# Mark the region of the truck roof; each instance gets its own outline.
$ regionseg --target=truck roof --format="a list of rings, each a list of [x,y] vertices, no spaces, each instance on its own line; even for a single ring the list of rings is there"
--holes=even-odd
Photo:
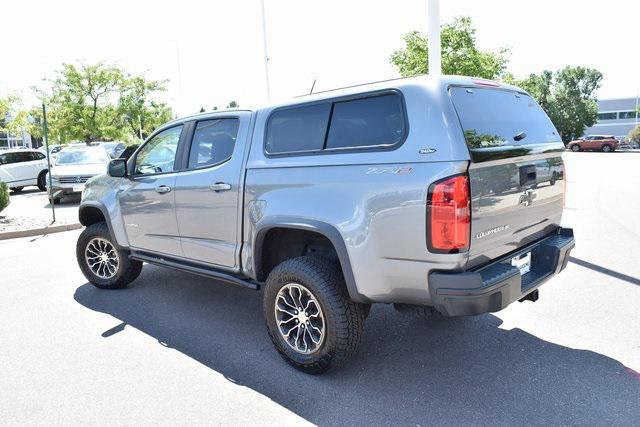
[[[522,89],[503,82],[466,76],[448,75],[419,75],[411,77],[402,77],[367,83],[359,84],[301,95],[283,100],[267,103],[255,108],[245,108],[218,110],[196,114],[174,119],[163,126],[195,119],[214,117],[233,112],[251,112],[266,109],[289,106],[339,97],[387,89],[400,89],[418,86],[428,87],[434,90],[442,90],[452,85],[468,85],[482,87],[492,87],[524,92]]]

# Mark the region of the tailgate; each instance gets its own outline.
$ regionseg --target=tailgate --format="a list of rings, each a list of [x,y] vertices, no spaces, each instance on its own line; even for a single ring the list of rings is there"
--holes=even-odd
[[[530,243],[557,229],[562,215],[564,187],[564,167],[561,156],[564,146],[555,128],[544,112],[530,96],[523,93],[496,88],[451,87],[450,94],[462,127],[471,158],[469,169],[471,197],[471,234],[468,267],[478,266]]]

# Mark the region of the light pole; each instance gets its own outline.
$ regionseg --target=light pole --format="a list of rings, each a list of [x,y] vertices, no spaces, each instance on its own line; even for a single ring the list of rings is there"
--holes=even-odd
[[[428,73],[432,75],[441,75],[441,49],[439,0],[428,0]]]
[[[44,101],[42,105],[43,123],[43,138],[45,145],[45,150],[47,154],[47,164],[48,170],[47,174],[48,178],[48,186],[47,191],[50,196],[49,199],[52,211],[52,224],[56,222],[55,206],[52,190],[52,179],[51,166],[49,144],[47,119],[46,108]]]
[[[636,96],[635,111],[636,109],[635,120],[635,127],[639,126],[638,125],[638,119],[640,115],[639,104],[639,100],[640,94],[637,94]]]
[[[264,61],[265,72],[266,88],[267,103],[270,99],[270,86],[269,71],[268,62],[269,60],[267,46],[267,35],[266,24],[265,9],[264,0],[261,0],[261,9],[262,21],[263,39]]]

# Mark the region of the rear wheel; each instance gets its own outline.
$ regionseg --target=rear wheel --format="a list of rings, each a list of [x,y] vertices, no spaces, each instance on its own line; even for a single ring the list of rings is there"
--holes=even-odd
[[[576,152],[580,151],[580,146],[576,144],[575,144],[571,146],[571,151]]]
[[[47,172],[46,171],[42,171],[39,175],[37,179],[37,187],[38,187],[40,191],[45,191],[47,190],[46,181],[46,176]]]
[[[550,181],[550,185],[554,186],[557,180],[557,173],[555,172],[553,172]]]
[[[306,373],[319,374],[342,365],[355,353],[359,345],[367,312],[367,306],[350,300],[340,271],[334,262],[318,257],[306,256],[284,261],[270,273],[265,286],[263,300],[263,311],[270,337],[279,353],[289,364]]]
[[[18,186],[20,187],[12,187],[11,189],[14,193],[18,193],[22,191],[25,188],[22,186]]]
[[[110,234],[106,223],[102,222],[88,226],[79,236],[76,247],[76,254],[79,267],[88,281],[97,287],[107,289],[123,288],[136,279],[140,274],[142,267],[142,262],[128,259],[128,251],[118,249]]]
[[[609,145],[604,145],[601,150],[603,151],[601,152],[610,152],[612,151],[612,147]]]

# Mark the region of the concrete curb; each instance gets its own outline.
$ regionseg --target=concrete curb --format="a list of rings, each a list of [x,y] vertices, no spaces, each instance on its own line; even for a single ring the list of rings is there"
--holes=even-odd
[[[72,223],[74,224],[53,225],[41,228],[24,230],[7,232],[0,232],[0,240],[5,240],[17,238],[44,235],[79,229],[83,226],[79,223]]]

